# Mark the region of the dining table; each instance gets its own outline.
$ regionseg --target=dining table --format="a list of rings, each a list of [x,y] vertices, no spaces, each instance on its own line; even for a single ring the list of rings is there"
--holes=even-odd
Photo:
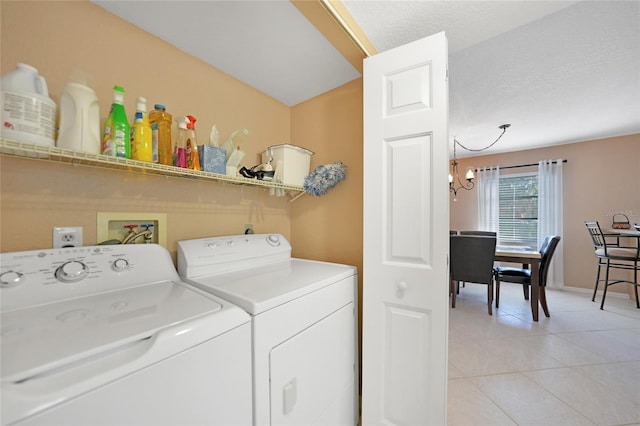
[[[509,246],[504,246],[496,246],[495,261],[518,263],[524,265],[528,265],[531,270],[530,301],[533,321],[538,321],[539,308],[538,310],[540,290],[538,285],[533,285],[533,283],[539,283],[539,268],[541,257],[540,252],[529,247]]]
[[[632,242],[630,242],[631,246],[627,246],[632,248],[635,243],[636,248],[640,243],[640,231],[639,231],[632,227],[633,228],[628,228],[622,229],[618,228],[604,229],[602,231],[605,236],[614,237],[618,238],[618,244],[620,238],[626,238],[631,239]]]
[[[627,237],[636,238],[640,237],[640,232],[633,228],[629,229],[610,228],[612,229],[604,229],[603,232],[605,234],[611,234],[616,235],[622,237]]]

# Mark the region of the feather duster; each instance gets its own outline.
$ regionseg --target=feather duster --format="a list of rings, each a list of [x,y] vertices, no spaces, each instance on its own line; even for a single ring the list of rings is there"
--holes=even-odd
[[[346,167],[341,161],[329,164],[319,166],[305,178],[303,186],[305,191],[311,195],[316,196],[320,196],[325,194],[339,183],[346,178]]]

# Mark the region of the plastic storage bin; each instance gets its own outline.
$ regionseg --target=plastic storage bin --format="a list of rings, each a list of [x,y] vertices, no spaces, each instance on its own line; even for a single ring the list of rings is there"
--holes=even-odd
[[[310,159],[313,152],[304,148],[288,144],[281,144],[268,147],[262,154],[262,164],[268,163],[269,159],[273,157],[272,165],[277,174],[279,166],[282,168],[280,172],[282,183],[288,185],[303,186],[305,177],[308,176],[310,169]]]

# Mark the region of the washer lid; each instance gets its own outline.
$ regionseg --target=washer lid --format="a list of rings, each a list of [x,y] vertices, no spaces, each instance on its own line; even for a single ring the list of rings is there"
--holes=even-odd
[[[1,365],[2,381],[20,382],[87,359],[97,357],[128,344],[150,338],[163,329],[184,326],[184,332],[190,332],[194,328],[188,321],[209,316],[225,319],[224,331],[212,327],[211,334],[214,336],[237,326],[239,321],[248,321],[239,317],[220,316],[222,310],[233,309],[230,305],[223,305],[185,285],[174,282],[163,282],[153,284],[8,312],[1,315]]]
[[[297,259],[286,259],[262,266],[215,275],[202,276],[191,279],[183,279],[206,291],[216,295],[242,308],[249,313],[255,315],[332,284],[342,279],[356,275],[356,268],[352,266],[316,261]]]

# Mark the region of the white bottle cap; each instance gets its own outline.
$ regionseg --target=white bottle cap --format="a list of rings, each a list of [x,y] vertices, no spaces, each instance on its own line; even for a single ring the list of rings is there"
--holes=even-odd
[[[187,117],[183,116],[178,118],[177,117],[176,121],[178,125],[178,128],[183,129],[187,129],[187,125],[190,121]]]
[[[145,112],[146,110],[146,98],[142,97],[138,97],[137,99],[137,103],[136,110],[139,111]]]

